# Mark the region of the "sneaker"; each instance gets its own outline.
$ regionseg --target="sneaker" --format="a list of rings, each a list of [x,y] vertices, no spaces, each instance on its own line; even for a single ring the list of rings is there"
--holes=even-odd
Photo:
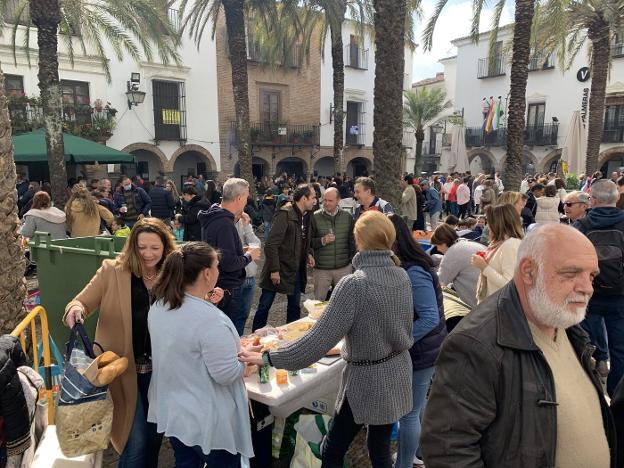
[[[413,465],[417,468],[425,468],[424,462],[416,456],[415,455],[413,461]],[[396,464],[397,456],[398,458],[398,453],[394,453],[393,452],[392,457],[393,464]]]

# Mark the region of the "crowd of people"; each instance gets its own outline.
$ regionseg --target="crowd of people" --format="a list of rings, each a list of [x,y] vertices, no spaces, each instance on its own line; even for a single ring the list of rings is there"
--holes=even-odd
[[[174,182],[158,178],[148,191],[139,180],[122,177],[114,189],[108,180],[74,184],[64,212],[52,206],[47,192],[37,190],[23,216],[22,234],[27,237],[43,229],[59,239],[67,235],[98,235],[105,229],[128,236],[120,258],[105,261],[89,284],[67,305],[64,320],[69,327],[100,310],[95,340],[105,348],[130,359],[129,370],[109,387],[114,403],[112,444],[120,456],[119,467],[156,467],[163,434],[170,439],[178,466],[236,467],[254,454],[243,373],[249,364],[296,371],[316,362],[344,338],[342,357],[347,363],[339,389],[333,423],[322,445],[322,467],[339,467],[358,430],[367,425],[369,454],[373,467],[521,467],[530,466],[622,468],[622,416],[624,389],[624,181],[622,174],[582,176],[579,186],[569,187],[555,173],[525,177],[517,191],[505,190],[499,175],[466,174],[403,175],[399,207],[377,196],[374,178],[340,175],[306,182],[286,175],[256,180],[257,201],[250,198],[250,184],[232,176],[222,184],[189,178],[178,195]],[[277,293],[287,296],[286,322],[298,320],[311,270],[315,300],[329,301],[325,313],[305,336],[276,350],[264,351],[240,339],[247,327],[255,331],[268,325]],[[398,421],[398,453],[391,455],[390,434]],[[262,290],[251,324],[252,297],[257,286]]]

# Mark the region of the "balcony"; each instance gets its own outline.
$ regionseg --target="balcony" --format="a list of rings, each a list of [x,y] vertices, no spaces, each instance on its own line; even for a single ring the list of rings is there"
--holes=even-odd
[[[603,134],[602,143],[624,143],[624,125],[619,126],[607,127],[603,129]]]
[[[179,32],[181,28],[181,20],[179,10],[171,8],[168,8],[167,14],[168,16],[169,21],[174,31]]]
[[[504,126],[487,134],[482,127],[474,127],[470,128],[466,128],[466,147],[505,147],[507,138],[507,130]],[[558,123],[553,123],[534,126],[534,125],[526,126],[524,132],[524,144],[528,146],[544,146],[557,145],[558,127]]]
[[[282,63],[283,58],[271,57],[269,51],[260,42],[252,41],[247,44],[247,58],[249,62],[261,64],[271,64],[293,68],[298,68],[302,51],[302,46],[294,46],[285,54],[286,60],[286,64]]]
[[[505,75],[505,61],[503,55],[497,55],[492,61],[488,58],[483,58],[478,60],[478,79],[491,78]]]
[[[547,55],[540,53],[538,53],[531,56],[529,60],[528,69],[529,72],[543,70],[554,69],[554,59],[552,55],[553,54]]]
[[[356,45],[350,44],[345,47],[345,66],[356,69],[363,70],[368,70],[368,49],[364,50],[364,49]]]
[[[300,125],[266,122],[264,123],[250,123],[250,141],[251,145],[264,146],[318,146],[320,139],[319,125]],[[231,122],[231,144],[237,145],[239,141],[236,129],[236,122]]]
[[[63,131],[84,138],[103,143],[111,137],[116,124],[115,117],[117,111],[108,104],[104,105],[100,99],[94,101],[93,106],[87,105],[79,106],[63,105],[62,121],[63,125]],[[13,96],[8,98],[8,107],[13,134],[27,133],[44,127],[43,110],[40,103],[39,98],[29,98],[25,96]]]
[[[620,42],[622,43],[617,43],[612,46],[611,51],[611,57],[614,58],[619,58],[624,57],[624,42]]]

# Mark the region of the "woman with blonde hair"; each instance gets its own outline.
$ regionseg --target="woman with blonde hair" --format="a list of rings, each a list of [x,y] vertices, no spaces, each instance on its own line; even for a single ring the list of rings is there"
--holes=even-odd
[[[70,231],[71,237],[79,237],[96,236],[101,233],[101,222],[103,221],[106,226],[110,226],[114,219],[114,215],[110,211],[100,204],[84,186],[77,184],[72,190],[72,194],[65,207],[67,229]]]
[[[476,253],[472,255],[471,264],[481,271],[477,288],[477,303],[481,303],[486,298],[501,288],[513,278],[516,262],[518,249],[524,234],[516,208],[510,204],[487,206],[486,211],[486,217],[489,228],[489,244],[484,254]]]
[[[381,212],[367,211],[356,222],[354,232],[358,252],[353,259],[354,273],[341,279],[335,289],[325,312],[313,328],[301,338],[279,349],[261,354],[249,351],[242,351],[239,358],[244,362],[291,370],[304,368],[320,359],[344,337],[342,356],[347,362],[339,389],[334,422],[323,445],[322,468],[342,466],[344,456],[353,439],[364,425],[368,425],[368,451],[374,468],[387,468],[392,466],[390,455],[390,440],[393,424],[412,409],[412,364],[409,352],[413,342],[412,331],[413,313],[412,288],[408,273],[398,265],[399,261],[392,250],[396,237],[395,229],[391,221]]]
[[[158,454],[162,438],[156,431],[156,425],[147,422],[148,402],[147,394],[152,374],[151,345],[147,322],[149,310],[158,274],[165,260],[176,248],[175,240],[169,228],[161,221],[155,218],[144,218],[135,224],[119,257],[102,261],[102,265],[90,282],[85,287],[66,307],[63,321],[69,328],[89,317],[95,310],[99,310],[95,339],[104,349],[129,359],[128,369],[109,386],[114,405],[113,424],[111,439],[113,447],[120,455],[118,468],[156,468],[158,464]],[[216,291],[212,302],[222,296],[222,291]]]

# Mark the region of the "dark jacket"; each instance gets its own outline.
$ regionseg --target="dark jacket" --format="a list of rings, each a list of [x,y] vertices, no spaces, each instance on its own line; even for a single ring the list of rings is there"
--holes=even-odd
[[[200,211],[209,210],[211,206],[207,201],[198,196],[194,196],[189,202],[184,202],[182,212],[182,222],[184,225],[184,241],[202,241],[201,232],[201,225],[198,219],[198,215]]]
[[[425,465],[436,468],[484,467],[489,468],[539,468],[556,466],[555,456],[557,432],[556,407],[551,402],[556,401],[552,372],[540,349],[535,344],[514,283],[511,282],[488,298],[461,321],[445,341],[436,365],[436,373],[424,415],[421,442]],[[603,396],[603,390],[591,363],[593,348],[587,335],[580,326],[572,326],[566,332],[583,368],[593,383],[601,405],[604,428],[611,451],[612,468],[615,468],[615,429],[610,411]]]
[[[18,374],[17,368],[26,364],[26,357],[17,338],[9,335],[1,335],[0,340],[0,418],[4,420],[3,429],[8,455],[19,455],[31,446],[30,432],[31,426],[30,416]]]
[[[410,354],[412,359],[412,366],[414,370],[419,370],[429,368],[433,366],[439,354],[442,344],[448,333],[447,332],[445,321],[442,291],[437,274],[433,268],[429,270],[435,292],[438,309],[439,323],[430,332],[419,340],[414,342],[410,350]],[[418,311],[418,303],[416,299],[414,302],[414,315],[413,320],[415,321],[419,318]],[[413,265],[407,262],[402,262],[402,266],[408,271]]]
[[[423,194],[425,198],[425,211],[432,215],[442,210],[442,205],[438,191],[430,187],[429,189],[423,190]]]
[[[169,220],[173,217],[174,209],[176,203],[171,192],[167,191],[165,187],[161,185],[155,185],[151,190],[149,194],[152,203],[151,208],[151,216],[164,220]]]
[[[133,184],[131,190],[133,192],[134,196],[135,207],[138,214],[142,214],[148,218],[151,207],[151,199],[145,190]],[[120,191],[116,191],[113,196],[113,198],[117,211],[125,204],[125,200],[124,196],[122,192],[123,188],[121,186]]]
[[[305,292],[307,280],[307,255],[301,255],[305,252],[310,254],[310,215],[302,217],[295,204],[287,203],[275,212],[272,227],[264,247],[265,261],[261,275],[260,288],[285,294],[293,294],[295,290],[296,275],[299,270],[301,277],[301,292]],[[277,286],[272,283],[270,276],[272,272],[280,272],[280,282]],[[304,239],[302,233],[302,222],[308,235]]]
[[[529,209],[534,217],[535,217],[537,208],[537,203],[536,198],[532,191],[530,190],[529,190],[525,193],[528,197],[525,207]]]
[[[310,236],[312,249],[314,250],[315,268],[323,270],[334,270],[350,265],[355,253],[355,243],[353,231],[354,227],[354,220],[350,213],[340,209],[334,217],[326,213],[324,209],[319,209],[313,214],[311,223]],[[323,246],[322,239],[329,231],[332,228],[336,238],[335,242]]]
[[[18,194],[18,198],[22,197],[28,190],[30,182],[27,180],[21,180],[23,181],[16,183],[16,187]]]
[[[273,196],[265,196],[262,201],[261,207],[262,211],[263,221],[266,222],[271,223],[276,209],[276,198]]]
[[[586,219],[591,225],[591,229],[603,229],[610,228],[624,222],[624,211],[614,207],[598,207],[588,211],[586,217],[581,219]],[[585,235],[588,231],[583,222],[580,220],[575,222],[573,226]]]
[[[251,261],[251,257],[243,252],[243,246],[235,226],[235,219],[234,214],[214,203],[207,211],[201,211],[198,216],[201,227],[201,240],[218,249],[220,253],[218,287],[228,290],[242,285],[246,277],[245,268]]]

